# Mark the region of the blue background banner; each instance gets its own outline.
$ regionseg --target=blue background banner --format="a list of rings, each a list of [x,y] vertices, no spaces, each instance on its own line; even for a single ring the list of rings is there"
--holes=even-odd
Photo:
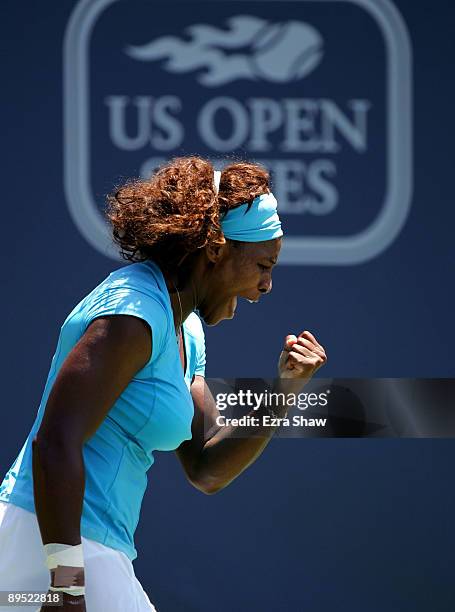
[[[329,359],[322,377],[454,378],[453,282],[454,256],[453,157],[451,142],[454,109],[452,3],[436,0],[430,4],[406,0],[386,1],[184,2],[106,1],[41,3],[5,0],[1,7],[3,59],[2,96],[2,207],[5,274],[2,307],[3,331],[3,423],[0,466],[3,475],[19,451],[34,420],[62,321],[75,304],[111,271],[122,264],[108,250],[99,213],[111,187],[129,177],[148,173],[157,161],[175,155],[199,153],[222,163],[232,155],[255,159],[270,167],[287,237],[281,263],[274,272],[272,293],[258,304],[239,303],[235,318],[206,330],[208,377],[273,377],[285,335],[311,329],[326,348]],[[447,612],[453,608],[454,526],[455,499],[452,485],[453,440],[276,439],[241,477],[215,496],[205,496],[189,486],[173,453],[157,453],[136,536],[135,572],[158,609],[166,612],[251,611]],[[174,39],[172,52],[162,39],[170,36]]]

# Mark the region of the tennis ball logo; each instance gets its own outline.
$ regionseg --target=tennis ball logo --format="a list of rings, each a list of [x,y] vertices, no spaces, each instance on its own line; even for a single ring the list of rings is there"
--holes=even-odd
[[[264,29],[263,36],[256,44],[251,59],[256,75],[273,82],[283,83],[303,78],[307,75],[318,65],[322,58],[322,50],[323,42],[321,37],[315,29],[307,24],[293,21],[288,23],[271,25]]]
[[[227,20],[227,28],[219,28],[205,24],[195,24],[185,29],[185,39],[169,36],[160,37],[142,46],[128,46],[126,52],[129,56],[140,61],[161,61],[163,69],[175,73],[196,72],[196,80],[206,87],[217,87],[241,78],[254,81],[263,80],[275,83],[284,83],[300,79],[308,75],[321,61],[323,54],[323,39],[315,28],[303,22],[295,21],[273,24],[259,17],[242,15],[233,17]]]

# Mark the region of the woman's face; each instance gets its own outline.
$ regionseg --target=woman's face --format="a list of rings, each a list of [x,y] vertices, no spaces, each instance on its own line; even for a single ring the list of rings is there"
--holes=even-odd
[[[281,238],[271,240],[254,243],[236,243],[229,241],[222,248],[219,257],[212,265],[204,277],[205,292],[203,292],[204,298],[198,306],[198,312],[207,325],[214,325],[225,319],[233,319],[238,296],[254,302],[258,301],[262,294],[270,292],[272,287],[272,269],[276,262],[281,248]]]

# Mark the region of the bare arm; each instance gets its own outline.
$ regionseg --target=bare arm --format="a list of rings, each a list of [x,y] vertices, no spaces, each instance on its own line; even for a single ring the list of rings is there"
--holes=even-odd
[[[59,372],[48,400],[41,425],[32,443],[35,506],[43,544],[54,542],[75,545],[81,543],[80,526],[85,484],[85,476],[82,449],[84,442],[94,434],[115,401],[137,371],[143,367],[150,357],[152,348],[150,327],[143,321],[135,317],[122,315],[100,318],[93,321],[66,359]]]
[[[191,392],[195,408],[195,415],[192,426],[192,439],[183,443],[177,450],[177,454],[190,482],[197,488],[207,494],[212,494],[227,486],[231,482],[256,460],[265,448],[274,434],[276,427],[268,426],[241,427],[230,425],[218,426],[215,419],[220,415],[216,403],[205,380],[202,376],[196,376],[191,388]],[[256,417],[261,416],[264,412],[260,411],[251,411],[250,415]],[[279,392],[284,389],[274,388],[273,392]],[[238,436],[241,431],[242,437]]]
[[[220,414],[215,401],[203,377],[196,376],[191,388],[195,411],[192,426],[192,439],[183,443],[176,451],[190,482],[201,491],[208,494],[215,493],[229,484],[257,459],[272,438],[277,427],[260,425],[251,427],[227,426],[218,426],[215,421]],[[303,332],[298,338],[289,336],[281,353],[279,363],[280,379],[277,379],[272,392],[288,394],[299,392],[316,370],[326,362],[325,350],[309,332]],[[272,409],[277,416],[285,416],[287,409],[286,401]],[[258,411],[251,411],[249,416],[258,417],[265,413],[261,406]]]

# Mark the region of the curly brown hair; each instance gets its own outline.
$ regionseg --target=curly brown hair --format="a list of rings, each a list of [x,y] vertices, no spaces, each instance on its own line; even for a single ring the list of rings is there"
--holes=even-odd
[[[175,158],[161,167],[148,179],[130,180],[108,196],[106,214],[112,226],[114,240],[120,246],[121,254],[125,259],[136,262],[151,259],[174,266],[186,255],[211,243],[225,243],[220,224],[220,215],[246,202],[251,205],[254,198],[269,191],[269,175],[266,169],[257,164],[242,161],[229,164],[222,171],[218,195],[215,189],[213,178],[214,168],[209,161],[197,156]]]

